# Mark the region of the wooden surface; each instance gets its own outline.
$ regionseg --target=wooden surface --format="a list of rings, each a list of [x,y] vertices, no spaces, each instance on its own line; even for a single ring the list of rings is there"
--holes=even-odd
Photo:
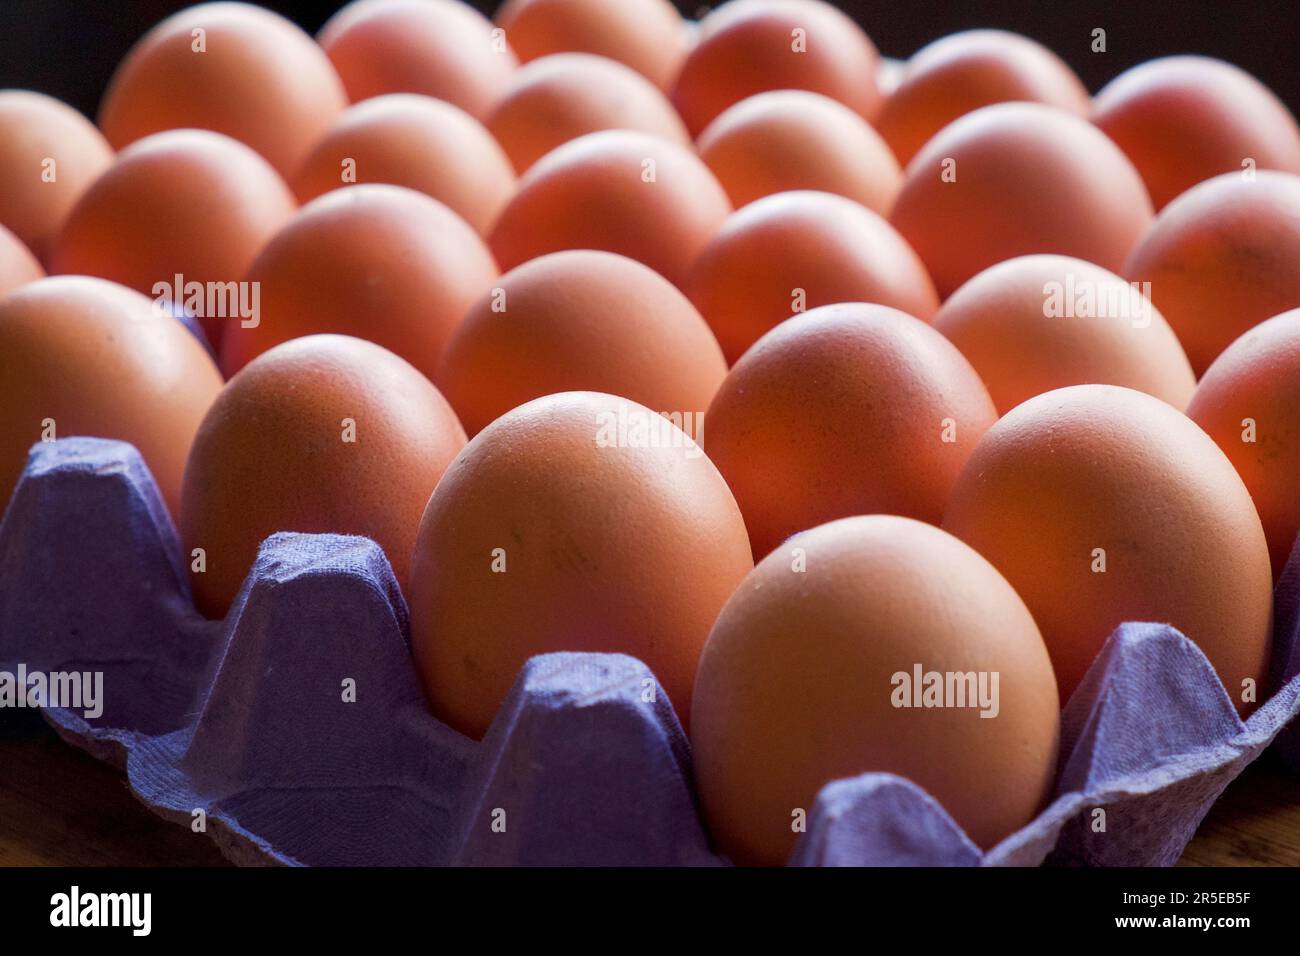
[[[42,724],[24,720],[20,725],[0,722],[0,865],[66,865],[109,866],[226,865],[207,836],[158,818],[133,796],[121,773],[64,743]],[[1232,784],[1212,810],[1182,858],[1180,865],[1269,865],[1300,866],[1300,778],[1269,766],[1257,765]]]

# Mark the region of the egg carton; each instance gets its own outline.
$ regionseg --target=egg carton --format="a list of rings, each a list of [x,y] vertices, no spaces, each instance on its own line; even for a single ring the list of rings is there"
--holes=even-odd
[[[727,863],[710,846],[693,789],[690,747],[667,696],[643,663],[620,654],[551,653],[529,659],[482,742],[471,741],[431,717],[409,655],[406,605],[381,548],[363,537],[282,533],[267,538],[226,620],[208,622],[193,610],[179,540],[150,474],[132,445],[93,438],[70,438],[36,445],[0,525],[0,671],[102,673],[102,712],[90,718],[78,707],[46,707],[41,713],[64,739],[124,770],[135,795],[158,814],[212,838],[229,859],[246,864],[327,865],[563,864],[714,865]],[[1272,696],[1244,723],[1201,651],[1171,627],[1131,622],[1115,631],[1063,713],[1060,773],[1053,801],[1033,822],[983,853],[934,799],[907,779],[880,772],[828,783],[817,797],[791,861],[802,865],[1164,865],[1173,863],[1222,789],[1269,745],[1300,709],[1300,548],[1279,585]],[[1276,748],[1300,767],[1300,742],[1293,727]]]

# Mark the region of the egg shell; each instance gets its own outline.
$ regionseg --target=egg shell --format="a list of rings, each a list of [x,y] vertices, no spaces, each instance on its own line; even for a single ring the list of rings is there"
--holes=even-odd
[[[1223,453],[1197,425],[1167,403],[1139,391],[1108,385],[1080,385],[1044,393],[1014,408],[985,434],[955,484],[942,525],[988,558],[1018,591],[1034,616],[1051,655],[1063,703],[1068,700],[1112,631],[1125,621],[1167,622],[1198,645],[1217,671],[1239,713],[1248,714],[1256,705],[1243,698],[1246,679],[1254,682],[1257,701],[1263,699],[1271,642],[1272,579],[1267,542],[1248,491]]]
[[[728,367],[707,324],[686,297],[665,279],[639,262],[610,253],[575,249],[536,258],[510,272],[472,306],[442,355],[436,380],[472,436],[511,408],[551,393],[580,390],[605,392],[627,398],[660,412],[676,413],[688,432],[704,414]]]
[[[398,354],[432,380],[441,352],[468,308],[498,277],[490,253],[471,226],[444,205],[416,190],[384,184],[363,184],[325,194],[303,207],[271,240],[249,268],[245,279],[260,288],[260,310],[256,326],[237,316],[228,318],[220,352],[222,369],[229,377],[272,347],[296,337],[318,333],[348,334],[374,342]]]
[[[934,796],[980,847],[987,849],[1029,822],[1053,793],[1059,728],[1057,691],[1048,654],[1028,609],[1004,578],[977,552],[935,527],[903,517],[877,515],[845,518],[805,532],[789,542],[804,556],[793,560],[785,549],[762,560],[723,608],[703,652],[695,689],[691,737],[695,777],[709,828],[719,848],[738,863],[778,865],[787,861],[797,836],[790,822],[800,809],[807,815],[825,783],[869,772],[889,772],[908,778]],[[971,699],[954,696],[928,708],[902,692],[919,665],[921,672],[972,676]]]
[[[1136,389],[1160,398],[1181,410],[1186,408],[1196,384],[1189,362],[1170,326],[1137,287],[1115,274],[1083,260],[1053,255],[1033,255],[1007,260],[979,273],[950,296],[933,318],[934,327],[955,344],[979,374],[1001,415],[1034,395],[1076,384],[1112,384]]]
[[[226,134],[254,148],[284,176],[291,175],[316,140],[323,135],[347,101],[340,79],[313,39],[288,20],[268,10],[246,3],[220,2],[191,6],[163,20],[135,44],[118,66],[105,93],[99,112],[99,126],[117,150],[153,133],[176,128],[203,128]]]
[[[1063,110],[1034,103],[1006,103],[980,108],[958,119],[935,135],[908,165],[890,220],[923,259],[942,298],[983,269],[1006,259],[1033,253],[1053,253],[1083,258],[1117,273],[1151,222],[1152,207],[1140,177],[1117,147],[1089,122]]]
[[[508,413],[480,432],[449,467],[424,512],[412,568],[410,595],[412,652],[436,716],[476,739],[484,734],[526,659],[552,651],[620,652],[636,656],[649,666],[686,725],[698,656],[719,609],[753,566],[743,521],[723,478],[686,435],[652,411],[627,400],[597,393],[571,392],[540,398]]]
[[[829,193],[798,191],[771,195],[741,208],[729,217],[695,261],[684,288],[715,333],[729,363],[734,363],[758,338],[797,311],[840,302],[872,302],[890,306],[928,321],[939,305],[935,290],[918,256],[884,219],[857,203]]]
[[[262,247],[297,209],[291,192],[273,168],[252,149],[229,137],[203,130],[175,130],[148,136],[123,150],[113,165],[86,191],[70,213],[57,241],[50,271],[105,277],[154,297],[159,283],[174,291],[178,274],[186,283],[238,282]],[[211,343],[219,343],[224,317],[203,315],[202,326]]]
[[[888,215],[902,182],[901,170],[885,142],[860,115],[829,97],[799,90],[782,90],[756,94],[728,108],[703,131],[697,144],[701,157],[719,179],[736,208],[769,194],[795,190],[817,190],[838,194],[854,200],[882,215]]]
[[[1235,339],[1267,318],[1300,306],[1300,177],[1276,172],[1260,172],[1250,181],[1235,173],[1224,174],[1191,189],[1163,209],[1122,270],[1129,279],[1150,283],[1151,298],[1176,332],[1198,376]]]
[[[756,342],[727,375],[705,417],[704,448],[729,484],[744,515],[754,555],[765,556],[789,536],[833,519],[859,514],[892,513],[938,524],[954,481],[977,442],[998,416],[976,372],[955,348],[929,325],[894,309],[874,304],[849,303],[822,307],[783,322]]]
[[[515,175],[509,159],[488,130],[469,114],[449,103],[416,94],[392,94],[368,99],[345,110],[300,167],[291,185],[303,204],[327,192],[355,183],[382,183],[403,186],[422,192],[448,206],[481,234],[486,234],[515,189]]]
[[[662,89],[670,88],[688,46],[682,17],[668,0],[518,0],[507,0],[497,13],[495,22],[505,30],[511,46],[524,63],[557,53],[574,52],[596,54],[618,62],[634,70]]]
[[[1300,128],[1291,112],[1267,87],[1239,67],[1208,56],[1168,56],[1142,63],[1120,74],[1096,95],[1092,121],[1123,149],[1140,173],[1158,210],[1196,184],[1223,173],[1253,169],[1273,169],[1300,174]]]
[[[25,90],[4,90],[0,92],[0,178],[7,186],[0,196],[0,223],[14,233],[38,258],[45,259],[56,236],[72,206],[90,184],[113,162],[113,151],[98,129],[76,110],[54,98]]]
[[[589,54],[571,53],[542,57],[517,70],[508,89],[486,122],[520,174],[551,150],[582,135],[609,129],[635,129],[689,146],[690,138],[678,115],[661,91],[639,74],[617,62]]]
[[[135,445],[154,476],[163,499],[173,515],[179,514],[181,482],[185,459],[200,422],[223,385],[217,369],[197,339],[171,315],[160,312],[144,295],[102,279],[79,276],[58,276],[33,281],[0,300],[0,393],[6,397],[0,412],[0,502],[7,502],[33,444],[42,440],[80,435],[123,440]]]
[[[0,224],[0,298],[22,285],[43,277],[45,273],[37,259],[12,232]]]
[[[459,0],[356,0],[340,9],[321,29],[317,39],[338,72],[352,102],[389,93],[419,93],[450,102],[482,121],[505,91],[518,61],[506,40],[481,13]]]
[[[199,547],[205,551],[205,570],[188,574],[197,609],[208,617],[222,617],[234,599],[265,537],[280,531],[354,534],[369,537],[382,547],[399,583],[405,586],[419,519],[430,492],[467,439],[452,410],[434,386],[412,366],[380,346],[347,336],[314,335],[288,342],[262,355],[226,384],[200,425],[186,465],[179,527],[186,554]]]
[[[948,35],[928,44],[911,57],[903,68],[897,88],[887,96],[876,126],[902,165],[908,163],[927,141],[955,119],[984,106],[1011,101],[1039,102],[1085,118],[1092,107],[1088,91],[1070,67],[1050,50],[1025,36],[1002,30],[976,29]]]
[[[1217,444],[1231,461],[1252,497],[1268,540],[1275,579],[1280,576],[1300,531],[1300,322],[1300,310],[1294,310],[1275,317],[1251,329],[1219,355],[1199,383],[1187,413]]]
[[[641,261],[680,287],[693,261],[732,210],[725,193],[707,167],[686,147],[648,134],[624,130],[611,130],[585,135],[550,152],[530,168],[491,233],[489,244],[501,268],[507,270],[540,255],[561,250],[589,248],[617,253]]]
[[[692,135],[698,136],[724,109],[756,93],[780,89],[801,89],[824,94],[845,104],[870,122],[875,119],[883,100],[876,81],[880,57],[873,43],[857,24],[840,10],[820,0],[731,0],[701,19],[698,38],[681,67],[671,96]]]

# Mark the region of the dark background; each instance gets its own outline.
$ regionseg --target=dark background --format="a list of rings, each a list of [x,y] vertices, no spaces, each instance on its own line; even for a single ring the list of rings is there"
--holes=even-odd
[[[1152,57],[1172,53],[1195,52],[1216,56],[1245,67],[1274,89],[1295,112],[1300,105],[1300,1],[1184,0],[1087,0],[1060,4],[1047,0],[986,0],[980,3],[949,0],[841,0],[836,4],[856,18],[886,55],[904,58],[927,42],[950,32],[973,27],[998,27],[1018,31],[1045,43],[1068,61],[1093,91],[1125,68]],[[92,115],[113,68],[132,42],[165,15],[192,4],[181,0],[0,0],[0,87],[26,87],[54,95]],[[262,5],[284,13],[313,34],[344,0],[266,0]],[[1107,31],[1107,53],[1095,54],[1090,51],[1091,31],[1099,26]],[[698,2],[679,0],[678,7],[692,16],[702,8]],[[476,0],[474,6],[489,13],[497,7],[497,0]]]

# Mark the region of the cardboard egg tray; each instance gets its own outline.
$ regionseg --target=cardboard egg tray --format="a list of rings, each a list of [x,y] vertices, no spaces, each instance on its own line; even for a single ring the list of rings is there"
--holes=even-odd
[[[193,610],[178,538],[148,470],[131,445],[88,437],[37,444],[0,525],[0,671],[102,673],[102,713],[90,719],[74,706],[41,711],[64,739],[125,770],[134,793],[155,812],[210,838],[235,862],[304,865],[584,864],[711,865],[726,863],[710,847],[693,792],[690,749],[667,696],[640,661],[618,654],[547,654],[528,660],[483,742],[474,742],[439,723],[427,709],[409,654],[405,603],[382,550],[367,538],[281,533],[267,539],[225,622],[206,621]],[[1270,745],[1300,768],[1298,729],[1283,730],[1300,709],[1300,555],[1298,548],[1278,586],[1274,664],[1265,703],[1243,723],[1200,649],[1169,626],[1131,622],[1115,631],[1063,713],[1060,772],[1054,800],[1033,822],[986,853],[975,846],[934,799],[904,778],[876,772],[827,784],[811,809],[791,862],[818,865],[1168,865],[1176,860],[1220,791]]]

